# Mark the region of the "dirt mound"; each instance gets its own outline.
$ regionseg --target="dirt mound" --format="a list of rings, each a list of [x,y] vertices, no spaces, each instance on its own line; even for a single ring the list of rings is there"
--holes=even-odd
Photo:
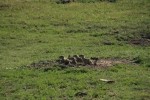
[[[46,68],[54,66],[56,63],[54,61],[48,60],[44,60],[46,61],[42,60],[44,61],[34,62],[29,65],[28,66],[28,67],[35,68]]]
[[[144,46],[150,46],[150,39],[144,38],[140,38],[142,39],[133,39],[129,40],[129,44],[139,45]]]
[[[59,0],[55,2],[58,4],[65,4],[73,2],[75,2],[75,0]]]
[[[68,58],[63,57],[65,56],[60,56],[58,59],[53,61],[49,60],[42,61],[36,62],[31,63],[28,67],[33,68],[45,68],[43,69],[51,68],[55,66],[62,67],[60,68],[73,67],[85,66],[90,67],[95,67],[100,68],[98,67],[104,68],[112,66],[116,64],[125,64],[134,63],[125,59],[121,59],[109,58],[101,58],[93,57],[89,58],[89,59],[84,57],[84,55],[81,55],[77,56],[79,55],[70,56],[69,54]]]
[[[10,8],[12,6],[9,4],[5,4],[1,3],[0,6],[0,10],[4,10]]]
[[[100,58],[97,62],[97,66],[95,67],[108,67],[112,66],[116,64],[128,64],[133,62],[131,61],[129,61],[125,59],[120,59],[110,58],[106,58],[104,59],[103,57],[101,60]]]

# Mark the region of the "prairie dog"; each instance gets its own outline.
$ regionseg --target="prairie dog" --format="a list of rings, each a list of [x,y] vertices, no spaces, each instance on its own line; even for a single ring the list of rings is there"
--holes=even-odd
[[[91,57],[92,60],[94,60],[93,64],[94,62],[94,65],[97,65],[97,61],[100,59],[96,57]]]
[[[77,62],[79,63],[83,63],[83,59],[77,55],[72,56],[75,57]]]
[[[90,59],[86,59],[84,55],[79,55],[79,57],[81,57],[84,63],[84,65],[92,65],[93,64],[91,60]]]
[[[61,63],[66,65],[70,64],[70,60],[66,58],[63,56],[59,56],[60,62]]]

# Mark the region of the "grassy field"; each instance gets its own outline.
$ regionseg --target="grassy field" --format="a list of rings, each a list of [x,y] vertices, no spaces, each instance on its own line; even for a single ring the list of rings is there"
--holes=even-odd
[[[150,100],[150,94],[150,45],[133,45],[130,41],[134,39],[143,39],[150,40],[150,0],[118,0],[113,3],[105,1],[89,0],[81,0],[68,4],[57,4],[55,0],[0,0],[0,100],[52,100],[62,100],[66,99],[73,100],[132,100]],[[59,68],[54,68],[48,71],[31,69],[22,66],[30,65],[33,62],[37,62],[41,60],[55,60],[61,55],[67,56],[69,55],[78,54],[83,54],[89,57],[93,56],[103,58],[118,58],[130,60],[136,59],[138,61],[137,65],[129,64],[118,64],[106,69],[102,68],[97,69],[84,67],[74,68],[75,67],[63,69]],[[99,80],[103,78],[115,80],[115,83],[107,84]],[[75,95],[80,92],[86,93],[82,96]],[[110,46],[106,43],[112,44]]]

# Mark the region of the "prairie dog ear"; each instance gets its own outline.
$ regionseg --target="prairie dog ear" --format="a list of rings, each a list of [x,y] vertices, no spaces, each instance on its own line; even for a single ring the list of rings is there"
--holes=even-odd
[[[80,55],[78,56],[84,58],[86,56],[82,55]]]
[[[69,58],[72,56],[68,55],[68,59]]]
[[[59,56],[59,59],[64,59],[64,56]]]

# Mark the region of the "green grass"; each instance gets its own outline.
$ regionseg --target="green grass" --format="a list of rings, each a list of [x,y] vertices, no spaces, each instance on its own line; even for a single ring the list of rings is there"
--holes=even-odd
[[[99,69],[101,70],[86,68],[69,68],[62,70],[58,69],[52,70],[45,72],[41,70],[16,69],[14,70],[4,70],[0,73],[1,77],[1,86],[2,84],[1,90],[4,90],[0,93],[3,99],[19,99],[17,100],[24,99],[51,99],[49,98],[58,99],[84,99],[99,99],[110,99],[114,100],[127,99],[127,100],[132,99],[140,100],[143,99],[148,100],[149,96],[149,86],[150,82],[148,81],[150,76],[149,73],[149,68],[144,68],[142,67],[122,65],[122,66],[119,65],[108,69]],[[112,79],[116,82],[112,84],[105,83],[101,81],[100,82],[100,78]],[[86,92],[88,95],[82,98],[74,95],[78,92]]]
[[[150,0],[117,0],[115,3],[94,1],[96,3],[86,3],[90,1],[82,0],[68,4],[56,4],[54,0],[1,0],[0,3],[0,78],[0,99],[22,99],[57,99],[102,99],[106,100],[111,99],[115,100],[130,99],[142,100],[143,99],[148,100],[150,91],[150,83],[149,79],[150,77],[149,71],[150,63],[150,46],[141,46],[128,44],[127,40],[134,38],[141,38],[141,35],[150,35]],[[23,70],[21,66],[27,65],[35,61],[51,59],[50,60],[57,59],[58,56],[63,55],[67,56],[70,54],[83,54],[89,57],[94,56],[108,58],[106,57],[132,59],[137,58],[141,61],[138,66],[132,65],[116,65],[110,68],[106,69],[77,68],[57,69],[53,69],[46,72],[42,70],[33,70],[25,68]],[[116,81],[114,84],[107,84],[100,81],[100,78],[105,78],[112,79]],[[75,94],[80,91],[87,92],[87,96],[83,97],[76,97]],[[112,45],[104,45],[103,43],[108,41],[114,44]]]

